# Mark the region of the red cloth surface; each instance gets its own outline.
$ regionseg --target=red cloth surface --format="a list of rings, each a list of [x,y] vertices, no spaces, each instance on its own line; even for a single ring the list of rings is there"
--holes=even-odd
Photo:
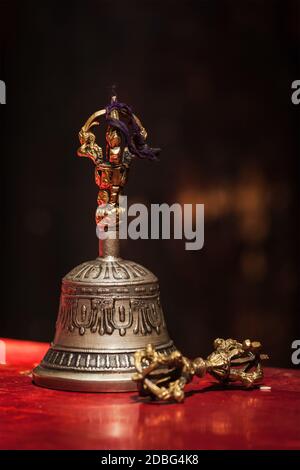
[[[0,449],[223,449],[300,449],[300,370],[267,368],[264,384],[272,387],[272,391],[262,391],[258,389],[246,391],[240,389],[222,390],[210,377],[194,380],[184,404],[169,404],[143,403],[139,401],[136,393],[106,393],[100,394],[67,392],[44,389],[33,385],[30,374],[31,368],[40,361],[48,347],[48,344],[11,340],[4,340],[0,345],[0,361],[4,362],[2,353],[5,348],[6,364],[0,365]]]

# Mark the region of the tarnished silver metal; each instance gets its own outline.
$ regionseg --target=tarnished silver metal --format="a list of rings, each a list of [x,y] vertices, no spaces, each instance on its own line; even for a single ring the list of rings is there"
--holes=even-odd
[[[107,239],[99,241],[99,258],[85,262],[76,267],[63,278],[62,283],[60,303],[54,340],[40,365],[33,370],[33,379],[36,384],[47,387],[75,391],[122,391],[135,390],[137,386],[131,377],[135,371],[134,353],[138,350],[143,349],[150,343],[160,352],[170,354],[175,348],[168,334],[160,301],[158,279],[149,270],[133,261],[121,259],[119,251],[118,224],[111,232]],[[113,153],[109,164],[104,162],[99,158],[102,154],[90,136],[86,137],[81,131],[82,140],[89,138],[93,143],[93,148],[81,146],[79,155],[86,153],[91,159],[95,153],[101,161],[98,166],[96,179],[100,189],[99,206],[97,223],[102,222],[101,210],[108,212],[103,200],[108,197],[105,190],[113,201],[113,209],[118,211],[118,197],[112,199],[118,191],[116,172],[122,173],[122,161],[116,161],[116,152],[112,152],[115,148],[111,142],[108,154]],[[126,170],[128,165],[128,151],[125,147],[126,164]],[[115,131],[110,130],[110,134],[116,141]]]
[[[136,389],[136,384],[130,379],[135,370],[134,354],[137,350],[142,349],[150,342],[160,351],[169,354],[175,348],[168,335],[160,302],[158,279],[150,271],[137,263],[114,256],[119,240],[104,240],[106,255],[83,263],[75,268],[63,278],[59,310],[54,341],[40,365],[34,370],[33,375],[36,384],[58,389],[85,391],[124,391]]]

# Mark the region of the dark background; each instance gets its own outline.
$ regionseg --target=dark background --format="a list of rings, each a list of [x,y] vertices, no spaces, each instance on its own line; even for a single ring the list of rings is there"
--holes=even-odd
[[[0,2],[1,47],[0,78],[7,84],[7,104],[0,107],[1,123],[2,279],[0,336],[50,341],[53,337],[62,276],[78,264],[97,255],[94,219],[97,191],[93,177],[93,163],[76,157],[77,133],[89,115],[108,103],[110,85],[117,83],[119,100],[131,105],[148,130],[150,143],[163,149],[160,164],[137,160],[133,166],[126,190],[129,202],[205,203],[205,247],[197,252],[184,250],[184,241],[127,240],[122,247],[123,257],[135,260],[151,269],[160,279],[162,300],[169,333],[186,355],[208,354],[214,337],[258,338],[263,342],[273,365],[291,366],[291,342],[299,337],[299,107],[291,103],[291,82],[299,78],[299,1],[100,1]]]

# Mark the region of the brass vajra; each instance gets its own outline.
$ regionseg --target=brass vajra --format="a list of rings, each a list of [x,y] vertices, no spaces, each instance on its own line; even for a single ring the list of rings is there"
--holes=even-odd
[[[99,188],[98,198],[97,199],[98,207],[96,213],[96,224],[105,229],[107,222],[113,228],[118,228],[119,224],[119,217],[122,212],[119,205],[119,198],[127,182],[130,166],[133,159],[137,157],[144,159],[157,160],[160,149],[149,147],[146,142],[147,136],[147,132],[139,119],[126,104],[118,102],[116,95],[112,96],[110,105],[92,114],[81,129],[79,133],[80,146],[77,152],[79,157],[88,157],[95,163],[95,181]],[[90,130],[94,127],[99,125],[98,119],[102,116],[104,116],[108,125],[106,132],[106,153],[96,142],[96,135]]]
[[[224,384],[230,384],[234,382],[239,382],[246,388],[252,387],[263,379],[263,369],[261,363],[262,360],[268,359],[267,355],[261,353],[261,343],[256,341],[246,340],[241,343],[232,339],[225,340],[219,338],[214,341],[214,351],[205,360],[199,357],[191,360],[182,355],[180,351],[176,350],[168,354],[164,354],[156,351],[154,347],[150,344],[144,350],[140,350],[135,353],[135,366],[137,371],[132,378],[137,384],[140,396],[150,396],[151,398],[165,401],[174,400],[178,402],[182,402],[185,396],[184,391],[185,386],[196,376],[201,378],[207,373],[214,377],[220,382]]]

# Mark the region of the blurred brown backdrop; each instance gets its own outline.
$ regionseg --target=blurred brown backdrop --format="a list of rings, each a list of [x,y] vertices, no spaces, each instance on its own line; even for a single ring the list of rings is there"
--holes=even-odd
[[[291,104],[291,82],[299,78],[299,1],[113,1],[100,0],[79,2],[1,2],[1,43],[0,78],[7,83],[7,105],[1,106],[2,232],[3,279],[0,336],[50,341],[53,336],[59,298],[61,277],[73,267],[97,254],[94,221],[97,190],[93,180],[93,164],[76,157],[77,133],[87,116],[107,103],[110,85],[117,83],[120,100],[132,105],[148,130],[150,144],[163,147],[160,164],[137,161],[132,170],[127,190],[129,201],[205,203],[205,246],[200,252],[185,251],[183,241],[125,241],[122,256],[139,261],[157,274],[160,280],[163,306],[170,333],[179,348],[189,355],[210,353],[213,337],[261,338],[275,365],[291,366],[291,341],[300,337],[299,318],[299,107]]]

